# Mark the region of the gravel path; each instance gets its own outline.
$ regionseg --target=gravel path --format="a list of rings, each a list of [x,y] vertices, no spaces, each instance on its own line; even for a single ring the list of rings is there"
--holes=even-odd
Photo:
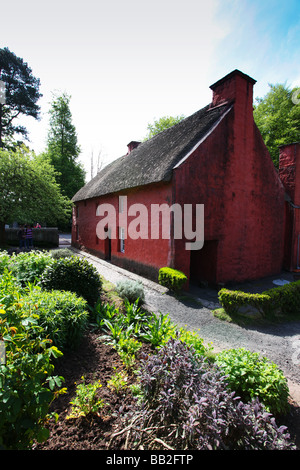
[[[121,279],[128,278],[141,281],[144,285],[146,306],[155,312],[169,313],[171,320],[179,326],[185,326],[190,330],[196,330],[207,345],[211,342],[215,351],[226,349],[243,347],[251,351],[260,353],[278,365],[289,382],[290,393],[295,401],[300,405],[300,321],[296,322],[258,328],[246,327],[241,327],[237,325],[219,320],[212,315],[212,310],[218,306],[216,296],[210,295],[210,292],[203,289],[193,292],[193,296],[188,295],[179,301],[167,293],[166,289],[156,283],[150,281],[83,252],[73,249],[77,255],[87,258],[99,271],[105,279],[115,284]]]

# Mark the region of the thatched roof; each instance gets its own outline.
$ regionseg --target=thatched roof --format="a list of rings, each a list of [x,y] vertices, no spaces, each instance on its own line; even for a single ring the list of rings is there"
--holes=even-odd
[[[128,154],[119,158],[108,165],[90,181],[76,193],[72,200],[75,202],[121,191],[126,189],[138,187],[148,184],[171,180],[172,175],[172,171],[180,162],[194,147],[200,141],[212,130],[219,120],[229,108],[228,103],[211,109],[210,104],[172,127],[161,132],[149,140],[142,143]]]

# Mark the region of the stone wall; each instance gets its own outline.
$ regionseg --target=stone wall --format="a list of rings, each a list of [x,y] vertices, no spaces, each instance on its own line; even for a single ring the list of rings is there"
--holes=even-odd
[[[59,246],[59,235],[58,228],[54,228],[48,227],[50,228],[33,228],[33,245],[37,247],[54,247]],[[6,238],[6,243],[13,246],[19,246],[18,234],[19,228],[5,228]]]

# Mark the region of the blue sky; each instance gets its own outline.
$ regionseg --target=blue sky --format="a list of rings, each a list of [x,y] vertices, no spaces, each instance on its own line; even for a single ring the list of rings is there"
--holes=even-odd
[[[129,141],[143,139],[147,131],[147,124],[164,115],[189,115],[211,102],[210,85],[236,68],[257,80],[253,97],[262,97],[269,91],[268,83],[284,83],[292,87],[300,87],[300,0],[186,0],[179,2],[172,0],[153,0],[149,2],[142,0],[87,0],[83,2],[67,0],[39,1],[35,0],[17,1],[3,3],[0,9],[0,47],[6,47],[25,60],[32,69],[34,75],[41,79],[41,120],[37,122],[29,118],[23,121],[30,132],[31,148],[38,153],[45,149],[48,126],[48,111],[53,92],[66,92],[71,95],[70,107],[82,152],[80,158],[87,171],[87,180],[90,179],[91,155],[97,156],[100,151],[105,164],[126,153]]]

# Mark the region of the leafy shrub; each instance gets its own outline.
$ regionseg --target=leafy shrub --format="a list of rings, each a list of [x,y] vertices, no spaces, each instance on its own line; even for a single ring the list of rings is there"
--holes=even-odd
[[[238,312],[239,308],[245,305],[249,305],[255,308],[263,315],[265,311],[265,307],[269,301],[269,297],[265,294],[253,294],[247,293],[240,291],[232,291],[228,289],[224,288],[219,291],[218,296],[220,302],[223,307],[228,314],[235,314]]]
[[[70,258],[61,258],[53,261],[45,270],[41,278],[41,286],[47,290],[62,290],[74,292],[79,296],[84,298],[92,308],[94,307],[99,299],[102,286],[102,280],[96,268],[86,260],[76,257],[72,257]]]
[[[35,440],[41,442],[47,439],[49,435],[44,422],[49,410],[49,406],[58,393],[62,393],[64,389],[58,390],[62,383],[62,377],[52,375],[55,370],[51,360],[62,355],[55,346],[50,346],[50,340],[45,339],[42,328],[38,324],[38,320],[33,316],[29,318],[17,297],[14,303],[0,310],[0,338],[4,341],[6,356],[6,363],[0,365],[0,449],[17,450],[29,449]]]
[[[158,279],[159,283],[160,284],[164,286],[170,290],[175,292],[179,292],[180,291],[187,280],[187,278],[185,274],[180,271],[168,267],[164,267],[159,270],[159,275]]]
[[[123,299],[127,299],[130,303],[134,303],[135,301],[139,300],[139,304],[143,302],[145,297],[143,284],[141,282],[129,280],[123,280],[116,283],[116,289],[118,293]]]
[[[7,267],[8,269],[10,258],[9,254],[5,251],[0,251],[0,274],[2,274]]]
[[[72,252],[72,251],[67,248],[58,248],[60,249],[51,250],[50,252],[51,256],[55,259],[63,258],[67,258],[73,256],[74,256]]]
[[[170,339],[168,343],[155,354],[149,357],[145,355],[141,363],[141,368],[139,374],[140,386],[143,396],[127,416],[127,422],[122,425],[127,425],[128,434],[127,439],[132,449],[139,448],[141,442],[144,450],[153,449],[196,449],[200,450],[209,449],[229,450],[288,449],[295,448],[292,443],[285,427],[278,427],[274,419],[257,400],[250,403],[244,404],[228,387],[223,373],[216,366],[195,355],[193,350],[176,339]]]
[[[276,313],[281,313],[287,315],[296,315],[300,313],[300,280],[292,283],[288,284],[268,290],[260,294],[252,294],[239,291],[234,291],[224,288],[219,291],[218,296],[220,303],[228,314],[234,314],[238,312],[239,308],[245,305],[250,305],[257,309],[263,317],[270,318],[274,317]]]
[[[300,314],[300,280],[295,282],[294,282],[277,287],[263,293],[269,297],[269,302],[265,309],[265,314],[271,313],[279,309],[281,313],[286,315],[290,315]]]
[[[17,254],[13,254],[10,259],[9,268],[14,276],[17,278],[21,286],[23,286],[27,283],[32,283],[36,281],[40,278],[44,271],[53,261],[53,259],[49,253],[45,252],[37,251],[31,252],[24,252]]]
[[[208,356],[209,352],[213,350],[213,346],[205,346],[202,338],[196,332],[190,331],[185,328],[180,328],[178,331],[178,339],[184,343],[189,347],[193,347],[194,353],[198,356]]]
[[[216,355],[216,361],[218,365],[228,377],[227,378],[230,388],[240,395],[243,401],[249,401],[256,397],[264,404],[267,410],[273,414],[285,413],[288,409],[288,402],[289,390],[287,381],[282,372],[273,362],[269,361],[266,357],[262,357],[257,353],[250,352],[243,348],[222,351]]]
[[[63,351],[76,348],[79,343],[86,328],[88,320],[87,302],[82,298],[78,297],[75,293],[59,291],[44,291],[38,288],[33,288],[22,300],[24,303],[24,309],[29,316],[33,314],[37,319],[38,323],[43,329],[45,336],[49,337],[58,348]]]

